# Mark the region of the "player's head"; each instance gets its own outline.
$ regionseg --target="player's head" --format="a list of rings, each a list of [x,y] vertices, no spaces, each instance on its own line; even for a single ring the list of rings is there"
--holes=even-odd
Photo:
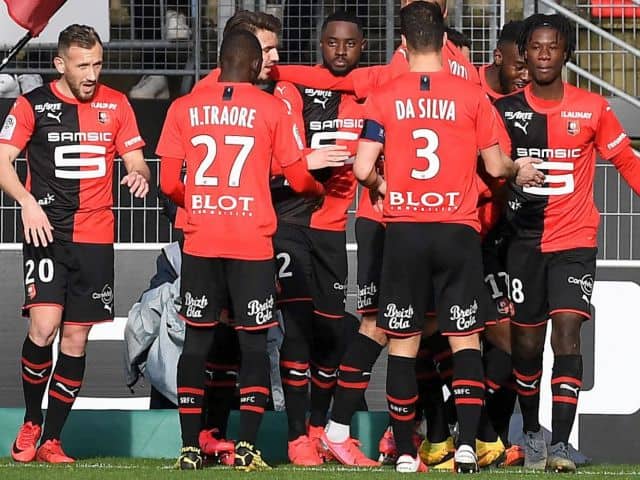
[[[470,61],[471,57],[470,53],[471,49],[471,42],[469,38],[463,33],[451,27],[446,27],[447,38],[459,49],[466,58]]]
[[[325,19],[322,26],[320,43],[324,66],[330,70],[334,75],[345,75],[358,65],[362,51],[366,45],[361,20],[354,14],[343,11],[336,11]]]
[[[220,78],[228,78],[234,81],[247,82],[255,83],[261,70],[262,62],[262,51],[260,43],[256,36],[247,30],[238,29],[230,32],[223,37],[219,57],[219,63],[221,71]]]
[[[498,76],[502,91],[506,94],[522,88],[530,82],[529,70],[523,56],[520,53],[518,46],[518,41],[524,29],[524,21],[510,21],[503,26],[496,48],[493,53],[494,59],[494,63],[498,68]]]
[[[535,14],[524,20],[524,26],[518,41],[519,50],[526,62],[533,81],[540,85],[548,85],[561,78],[563,65],[571,58],[575,49],[575,35],[572,25],[566,18],[556,14],[552,15]]]
[[[443,45],[446,39],[445,27],[441,10],[436,4],[428,2],[418,1],[412,3],[401,9],[400,16],[400,27],[403,45],[407,48],[410,53],[431,53],[441,51]]]
[[[248,31],[254,34],[260,43],[262,51],[262,70],[258,77],[260,81],[265,81],[269,80],[269,74],[273,66],[277,64],[279,60],[278,46],[282,25],[281,21],[273,15],[262,12],[257,12],[245,10],[240,10],[233,15],[227,22],[224,27],[223,36],[236,29]]]
[[[54,59],[55,68],[61,75],[61,81],[67,85],[74,96],[80,101],[90,101],[95,94],[102,66],[103,56],[102,42],[97,32],[90,26],[74,24],[64,29],[59,35],[57,53]]]
[[[415,1],[427,1],[431,3],[433,3],[439,6],[442,12],[443,18],[447,19],[447,0],[401,0],[400,4],[402,8],[414,2]]]

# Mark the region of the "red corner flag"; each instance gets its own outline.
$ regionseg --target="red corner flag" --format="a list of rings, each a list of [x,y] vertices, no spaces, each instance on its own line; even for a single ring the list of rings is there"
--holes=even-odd
[[[22,27],[28,30],[32,37],[36,37],[40,34],[47,24],[49,20],[67,0],[4,0],[7,5],[9,14],[16,23]]]

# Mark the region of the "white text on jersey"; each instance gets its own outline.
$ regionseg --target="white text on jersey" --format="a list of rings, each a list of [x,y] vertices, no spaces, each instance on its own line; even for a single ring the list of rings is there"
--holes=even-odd
[[[398,120],[411,119],[417,118],[424,119],[431,119],[452,121],[456,121],[456,106],[455,101],[446,99],[424,98],[420,98],[416,101],[412,99],[399,100],[395,100],[396,114]]]
[[[49,143],[64,142],[112,142],[113,138],[113,132],[49,132],[47,135],[47,139]]]
[[[204,105],[202,106],[189,108],[189,114],[191,127],[211,125],[218,125],[237,126],[249,128],[253,128],[256,114],[256,110],[252,108],[233,106],[224,106],[220,107],[215,105]]]

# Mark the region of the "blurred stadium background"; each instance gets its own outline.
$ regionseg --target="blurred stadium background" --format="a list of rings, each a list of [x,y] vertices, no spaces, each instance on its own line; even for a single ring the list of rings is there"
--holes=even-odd
[[[52,63],[58,31],[70,22],[95,25],[105,41],[105,65],[102,82],[129,93],[147,146],[144,152],[156,179],[146,200],[135,200],[115,182],[114,193],[117,224],[116,283],[116,323],[93,329],[85,384],[77,409],[147,409],[148,387],[131,394],[124,384],[121,337],[127,312],[149,282],[160,247],[173,239],[172,229],[162,214],[157,195],[158,161],[153,152],[170,100],[189,91],[195,80],[214,68],[223,26],[236,9],[264,10],[283,19],[280,62],[312,64],[320,60],[317,42],[323,18],[336,9],[352,9],[363,19],[369,43],[362,65],[386,63],[399,41],[398,0],[346,1],[254,0],[68,0],[39,38],[32,40],[2,74],[39,74],[47,81],[55,78]],[[629,377],[629,369],[640,360],[635,342],[640,336],[640,202],[609,163],[597,163],[595,194],[603,216],[599,237],[599,267],[593,302],[597,319],[584,328],[585,382],[572,441],[595,460],[614,462],[632,461],[640,448],[640,389]],[[490,62],[501,24],[537,12],[558,12],[576,22],[576,58],[566,66],[567,81],[607,96],[637,147],[640,142],[639,51],[640,2],[635,0],[450,0],[448,22],[472,39],[472,61],[478,65]],[[18,209],[11,199],[0,195],[0,274],[3,280],[0,292],[0,363],[0,408],[23,406],[18,373],[19,350],[27,324],[18,317],[23,292],[19,280],[22,269]],[[6,6],[0,1],[0,51],[6,51],[24,32],[6,15]],[[384,410],[384,357],[378,363],[367,401],[373,410]],[[350,279],[348,293],[348,310],[354,311],[355,246],[352,225],[349,230]],[[605,428],[619,433],[617,441],[605,445],[597,434]],[[14,100],[0,93],[0,115],[3,119]],[[17,169],[24,174],[24,160],[17,162]]]

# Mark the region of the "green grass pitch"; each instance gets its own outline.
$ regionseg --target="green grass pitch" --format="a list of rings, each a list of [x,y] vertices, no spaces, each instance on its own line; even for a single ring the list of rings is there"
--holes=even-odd
[[[222,467],[215,467],[196,472],[181,472],[172,469],[174,460],[111,458],[100,458],[84,459],[71,466],[56,466],[34,463],[23,465],[16,464],[4,457],[0,462],[0,480],[72,480],[76,479],[89,480],[142,480],[183,479],[190,480],[205,479],[209,480],[251,478],[269,480],[366,480],[408,479],[407,474],[396,474],[390,466],[377,469],[356,470],[332,464],[312,469],[303,469],[285,465],[276,466],[272,471],[245,473]],[[479,479],[531,479],[575,478],[594,479],[604,478],[623,479],[640,479],[640,465],[596,465],[579,469],[578,475],[560,475],[526,471],[516,468],[486,471],[470,478]],[[417,474],[434,480],[452,478],[452,473],[431,473]]]

